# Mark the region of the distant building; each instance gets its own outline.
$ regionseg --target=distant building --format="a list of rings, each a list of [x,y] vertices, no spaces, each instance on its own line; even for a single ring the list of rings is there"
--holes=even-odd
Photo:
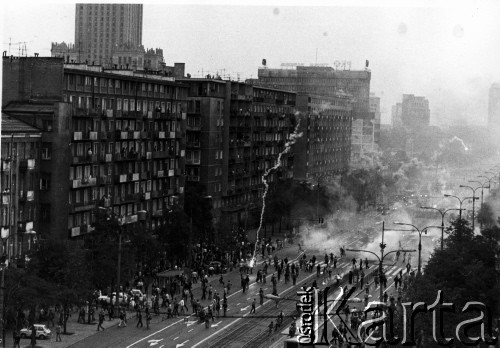
[[[350,95],[340,94],[335,97],[325,97],[300,94],[297,97],[297,108],[301,113],[301,122],[299,130],[303,134],[294,147],[294,180],[320,182],[321,178],[338,175],[345,173],[348,169],[350,156],[352,119],[351,115],[352,107]]]
[[[230,226],[251,227],[256,221],[251,219],[251,212],[261,207],[264,187],[262,177],[266,170],[274,166],[278,157],[293,132],[297,121],[295,117],[296,93],[269,88],[253,86],[242,82],[228,81],[208,76],[207,78],[189,78],[182,80],[189,88],[186,140],[186,176],[187,184],[201,184],[205,189],[205,194],[211,197],[214,216],[216,220]],[[288,153],[281,158],[283,164],[276,170],[269,173],[268,183],[293,178],[293,153]]]
[[[39,232],[42,237],[59,239],[76,238],[92,232],[97,209],[102,208],[114,213],[124,227],[135,228],[140,225],[153,230],[165,225],[167,220],[166,213],[176,203],[182,203],[184,184],[185,127],[188,87],[175,81],[175,77],[127,70],[107,70],[100,66],[91,66],[84,64],[64,64],[62,58],[23,58],[13,59],[5,57],[3,61],[3,112],[42,130],[40,177],[40,213]],[[183,73],[183,64],[171,68],[172,72]]]
[[[488,125],[500,125],[500,84],[496,83],[492,84],[489,90],[489,94],[488,115]]]
[[[402,125],[408,129],[413,130],[419,129],[430,125],[430,116],[429,101],[424,97],[418,97],[411,94],[403,94],[402,107],[401,117]]]
[[[150,49],[146,50],[142,44],[143,4],[84,4],[76,4],[75,29],[75,44],[59,43],[52,43],[51,52],[52,57],[63,57],[66,63],[85,63],[91,65],[99,65],[109,68],[114,67],[119,69],[142,70],[146,69],[150,70],[161,71],[164,65],[163,49]]]
[[[302,66],[298,65],[290,69],[280,69],[258,68],[258,79],[251,81],[254,83],[260,84],[265,86],[293,91],[303,94],[326,97],[335,97],[338,93],[351,95],[352,107],[351,114],[353,121],[361,119],[366,121],[359,122],[365,127],[369,126],[376,127],[371,121],[374,117],[374,113],[370,113],[369,103],[371,72],[368,70],[357,71],[345,70],[336,70],[332,67],[318,66]],[[360,147],[353,143],[351,147],[351,157],[355,158],[361,156]],[[374,129],[370,134],[374,135]]]
[[[0,222],[3,237],[9,232],[9,237],[5,245],[6,249],[1,252],[11,259],[17,259],[22,263],[26,252],[32,247],[37,238],[39,215],[44,212],[37,211],[39,206],[39,194],[45,183],[40,177],[41,140],[42,132],[38,129],[2,113],[1,122],[1,158],[0,179],[2,194]]]

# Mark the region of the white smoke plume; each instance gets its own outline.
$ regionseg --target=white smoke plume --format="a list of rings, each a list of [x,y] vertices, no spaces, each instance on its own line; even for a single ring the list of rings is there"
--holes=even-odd
[[[282,163],[281,159],[283,155],[289,152],[291,148],[295,143],[303,134],[298,132],[300,125],[301,119],[298,117],[300,113],[298,111],[295,115],[297,118],[297,123],[295,127],[294,131],[290,136],[289,140],[285,143],[285,147],[283,151],[278,155],[276,162],[274,166],[266,170],[262,176],[262,181],[265,187],[264,192],[262,198],[262,207],[259,226],[256,233],[256,240],[260,239],[259,238],[259,234],[262,228],[266,206],[266,197],[269,189],[269,185],[267,181],[267,178],[270,173],[280,167]],[[254,265],[257,248],[257,243],[255,243],[252,259],[250,260],[249,265],[251,268]]]

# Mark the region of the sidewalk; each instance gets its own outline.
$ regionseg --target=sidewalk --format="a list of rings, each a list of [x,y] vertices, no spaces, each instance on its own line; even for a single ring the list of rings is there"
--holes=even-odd
[[[37,339],[37,347],[44,348],[59,348],[68,347],[77,342],[96,333],[97,326],[97,322],[90,324],[83,324],[77,323],[78,314],[73,312],[67,323],[67,334],[61,334],[62,342],[56,342],[55,327],[50,327],[52,334],[50,339],[44,340]],[[102,326],[106,329],[116,326],[120,320],[115,319],[111,321],[105,320]],[[13,342],[12,331],[8,331],[6,334],[6,347],[13,347]],[[31,347],[30,343],[31,339],[30,338],[21,339],[21,347]],[[132,316],[129,312],[127,316],[130,319]]]

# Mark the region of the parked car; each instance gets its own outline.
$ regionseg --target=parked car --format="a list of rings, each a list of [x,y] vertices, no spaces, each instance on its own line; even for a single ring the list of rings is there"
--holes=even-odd
[[[130,294],[134,299],[137,295],[139,301],[143,301],[145,299],[145,295],[143,294],[141,290],[137,289],[132,289],[131,291],[130,289]]]
[[[220,261],[212,261],[207,265],[207,269],[209,269],[215,274],[226,273],[227,271],[227,266]]]
[[[39,339],[47,339],[51,337],[51,330],[46,327],[46,325],[40,324],[34,324],[34,326],[36,330],[36,337]],[[31,336],[31,332],[32,332],[31,328],[24,328],[20,330],[20,334],[22,338],[32,337]]]
[[[98,297],[98,301],[106,302],[107,303],[111,303],[111,299],[110,296],[106,295],[102,295]],[[128,298],[127,294],[125,294],[122,292],[120,292],[119,295],[119,302],[126,302]],[[116,302],[116,292],[114,292],[112,293],[113,301],[115,304]]]

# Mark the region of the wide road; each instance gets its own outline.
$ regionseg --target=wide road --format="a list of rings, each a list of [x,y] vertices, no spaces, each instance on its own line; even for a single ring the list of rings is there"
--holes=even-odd
[[[134,317],[128,317],[128,326],[123,328],[113,327],[89,337],[73,345],[74,348],[101,347],[141,348],[146,347],[166,348],[175,347],[201,347],[220,346],[218,342],[227,340],[227,335],[231,335],[231,330],[236,329],[240,334],[249,327],[259,333],[265,331],[270,321],[269,317],[275,318],[279,312],[275,309],[275,301],[265,300],[263,307],[258,305],[256,314],[250,314],[251,303],[255,297],[259,304],[259,288],[263,288],[265,294],[271,293],[272,287],[270,280],[271,274],[268,275],[266,284],[255,283],[256,269],[250,276],[250,289],[244,294],[240,287],[239,272],[235,271],[224,275],[225,280],[230,279],[233,284],[233,288],[228,296],[228,308],[227,317],[219,316],[207,330],[204,324],[200,324],[193,315],[171,319],[162,320],[161,316],[154,316],[149,330],[135,327],[136,322]],[[290,282],[286,285],[283,278],[277,283],[278,294],[291,297],[296,296],[297,288],[304,283],[310,284],[316,277],[316,270],[312,273],[300,271],[296,287]],[[279,251],[279,257],[287,256],[292,261],[297,261],[299,256],[297,247],[293,246]],[[336,273],[344,273],[349,270],[350,265],[349,260],[345,259],[339,262]],[[227,342],[226,347],[241,347],[241,341],[247,340],[247,336],[239,336],[236,343]],[[209,283],[221,294],[222,288],[218,283],[218,277],[214,275]],[[289,301],[281,301],[280,306],[284,305],[289,315],[296,303]],[[360,238],[351,238],[342,241],[347,247],[356,245]],[[323,255],[322,251],[315,254],[318,260],[323,266]],[[194,292],[196,298],[201,298],[201,292],[198,287]],[[306,251],[307,258],[312,257],[312,253]],[[201,301],[202,305],[207,305],[209,301]],[[272,272],[273,267],[269,267],[268,273]],[[257,266],[263,264],[261,259]],[[323,285],[318,281],[319,286]],[[285,321],[284,325],[289,322]]]

